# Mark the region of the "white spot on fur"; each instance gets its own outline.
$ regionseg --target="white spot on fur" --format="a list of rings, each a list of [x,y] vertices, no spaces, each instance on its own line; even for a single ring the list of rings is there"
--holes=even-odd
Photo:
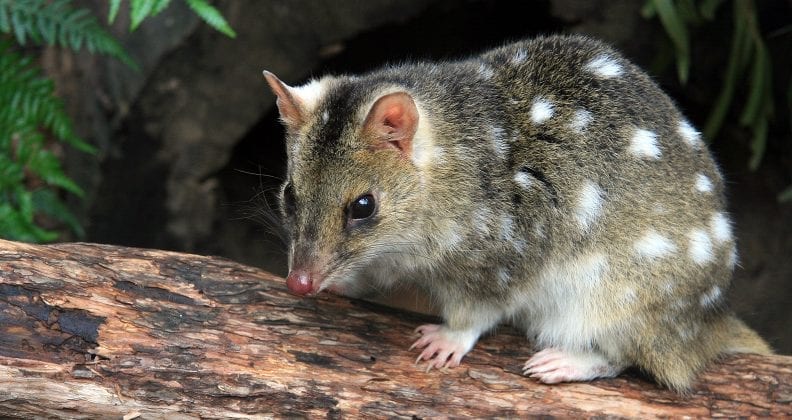
[[[505,138],[505,130],[500,127],[494,127],[491,134],[491,138],[493,149],[497,156],[502,159],[506,158],[509,150],[509,146]]]
[[[637,293],[635,289],[633,288],[626,288],[624,291],[622,298],[622,301],[627,304],[634,302],[637,300]]]
[[[512,242],[514,238],[514,223],[512,218],[508,215],[504,215],[501,220],[501,239],[507,242]]]
[[[601,214],[602,210],[604,193],[598,185],[588,179],[581,189],[577,204],[575,211],[575,216],[581,229],[587,231]]]
[[[511,59],[511,62],[515,65],[519,65],[525,62],[527,58],[527,53],[523,50],[517,50],[519,51],[515,52]]]
[[[554,112],[554,107],[552,103],[545,99],[541,97],[537,97],[534,101],[531,108],[531,119],[534,124],[542,124],[553,116]]]
[[[704,193],[708,193],[712,191],[713,185],[709,177],[701,173],[697,173],[696,176],[695,186],[698,191]]]
[[[439,236],[440,239],[439,244],[442,249],[452,249],[457,247],[463,240],[463,238],[459,232],[459,227],[455,226],[450,228],[446,230],[444,234]]]
[[[623,67],[612,57],[605,55],[599,55],[586,64],[585,69],[599,77],[604,78],[611,78],[619,76],[623,73]]]
[[[701,306],[706,308],[712,306],[720,300],[722,295],[722,289],[718,286],[714,286],[703,294],[701,296],[699,301]]]
[[[704,265],[712,260],[713,256],[712,243],[709,235],[705,230],[699,229],[693,229],[689,234],[689,245],[688,252],[691,259],[696,263],[700,265]]]
[[[715,244],[721,244],[731,240],[733,236],[732,227],[730,220],[723,212],[717,212],[710,218],[710,226]]]
[[[474,213],[473,218],[474,225],[477,231],[478,231],[485,236],[490,234],[490,229],[489,224],[492,218],[490,212],[484,209],[480,209]]]
[[[480,76],[484,79],[491,79],[494,75],[494,70],[488,65],[482,62],[479,66],[478,72]]]
[[[698,325],[693,325],[689,328],[685,328],[682,324],[676,323],[676,329],[678,334],[684,341],[689,341],[697,337],[699,332],[699,328]]]
[[[326,110],[322,112],[321,120],[322,118],[322,124],[326,124],[328,122],[329,118],[329,112]]]
[[[510,279],[510,274],[507,269],[503,268],[500,268],[497,273],[499,282],[503,284],[507,284],[510,282],[511,278]]]
[[[672,282],[668,281],[669,282],[664,283],[662,287],[663,291],[668,294],[673,294],[674,291],[676,287],[675,286]]]
[[[529,190],[533,184],[533,177],[526,173],[522,171],[517,171],[514,177],[514,181],[524,190]]]
[[[650,230],[634,243],[634,249],[637,255],[644,258],[651,259],[661,258],[667,256],[676,252],[676,245],[668,238],[660,234],[653,230]]]
[[[573,118],[569,125],[572,130],[577,133],[582,133],[587,127],[593,119],[592,113],[584,109],[577,109],[574,113]]]
[[[418,126],[412,142],[412,152],[410,156],[414,164],[420,168],[424,168],[434,163],[439,159],[438,152],[440,152],[439,146],[435,147],[434,137],[432,132],[431,123],[428,119],[426,114],[422,109],[421,105],[416,102],[416,106],[418,111]]]
[[[657,134],[651,131],[637,128],[630,141],[629,151],[637,157],[657,159],[662,155],[657,143]]]
[[[540,238],[545,238],[544,226],[544,222],[536,222],[533,226],[535,235]]]
[[[520,254],[523,254],[527,245],[525,240],[521,239],[514,239],[511,243],[515,251]]]
[[[290,90],[292,94],[299,100],[306,109],[309,112],[315,109],[319,102],[325,94],[325,86],[323,80],[312,80],[302,86],[292,87]]]
[[[678,133],[682,136],[683,140],[692,148],[697,149],[701,147],[702,141],[701,137],[701,133],[696,130],[687,120],[681,120],[677,128]]]

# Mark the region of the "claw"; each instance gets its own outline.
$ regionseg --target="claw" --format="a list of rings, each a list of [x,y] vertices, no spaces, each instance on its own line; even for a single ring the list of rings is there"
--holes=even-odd
[[[613,364],[599,354],[591,352],[569,352],[553,348],[548,348],[537,353],[524,364],[523,374],[532,378],[536,378],[543,383],[551,384],[560,382],[585,381],[600,377],[614,377],[621,371],[622,367]]]
[[[446,328],[441,325],[430,324],[417,327],[414,331],[422,335],[410,346],[410,350],[417,348],[422,350],[416,359],[414,364],[418,364],[422,361],[427,361],[426,373],[433,369],[444,369],[456,367],[475,341],[478,335],[466,337],[464,334],[451,334]]]

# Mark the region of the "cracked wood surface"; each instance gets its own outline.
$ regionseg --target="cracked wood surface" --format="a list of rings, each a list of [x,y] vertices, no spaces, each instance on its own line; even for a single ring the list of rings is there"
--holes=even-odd
[[[681,396],[661,388],[634,371],[613,379],[574,384],[542,385],[519,374],[522,365],[532,352],[525,338],[506,327],[480,341],[458,369],[428,372],[412,363],[418,353],[406,351],[414,338],[413,329],[430,318],[332,295],[306,299],[289,295],[282,279],[260,270],[220,258],[95,244],[30,245],[0,240],[0,414],[22,417],[40,416],[157,418],[292,416],[356,417],[361,416],[522,416],[527,415],[644,417],[649,416],[792,416],[792,356],[731,356],[709,366],[690,395]]]

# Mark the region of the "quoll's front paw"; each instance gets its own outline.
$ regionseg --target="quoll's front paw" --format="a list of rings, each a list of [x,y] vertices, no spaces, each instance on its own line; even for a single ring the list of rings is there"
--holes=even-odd
[[[417,348],[423,350],[416,360],[416,364],[423,360],[427,360],[427,372],[433,368],[451,368],[459,365],[464,355],[472,348],[477,338],[476,336],[471,337],[472,333],[451,331],[443,325],[429,324],[418,327],[415,331],[421,334],[421,337],[413,343],[410,349]]]
[[[570,352],[555,348],[548,348],[538,352],[525,363],[522,374],[535,378],[544,383],[551,384],[562,382],[586,381],[602,377],[613,377],[619,374],[622,369],[610,363],[601,355],[594,353],[586,353]]]

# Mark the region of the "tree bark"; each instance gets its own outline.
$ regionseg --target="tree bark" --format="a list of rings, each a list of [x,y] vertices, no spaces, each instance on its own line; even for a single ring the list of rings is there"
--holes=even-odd
[[[564,416],[792,416],[792,356],[728,356],[709,367],[689,395],[678,395],[631,371],[615,379],[547,386],[520,375],[521,366],[532,351],[522,335],[506,327],[481,340],[458,369],[428,372],[413,363],[417,353],[408,349],[415,327],[430,318],[327,294],[314,298],[298,298],[287,293],[283,280],[265,272],[220,258],[93,244],[30,245],[0,240],[0,414],[23,417],[40,416],[155,418],[290,416],[331,417],[519,416],[541,414]]]

